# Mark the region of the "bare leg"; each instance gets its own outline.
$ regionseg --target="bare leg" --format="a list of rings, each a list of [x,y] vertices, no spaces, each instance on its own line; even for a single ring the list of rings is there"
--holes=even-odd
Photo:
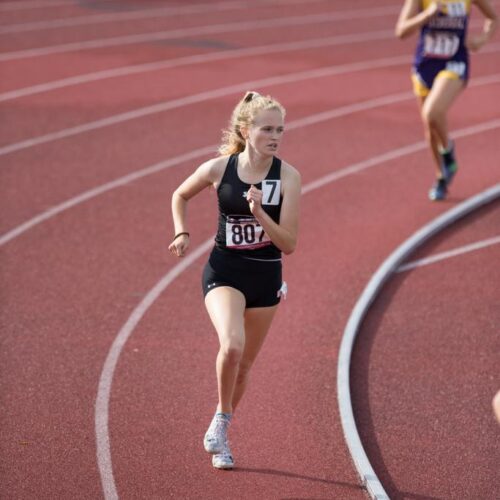
[[[233,411],[235,410],[246,388],[248,380],[249,372],[263,344],[278,306],[255,308],[246,309],[245,314],[245,344],[244,351],[239,366],[232,402]]]
[[[500,390],[499,390],[494,397],[492,402],[493,406],[494,413],[497,420],[500,424]]]
[[[452,104],[463,88],[464,84],[462,80],[443,77],[438,77],[434,82],[433,86],[427,97],[421,98],[420,103],[421,114],[424,125],[425,135],[430,147],[435,161],[437,177],[442,177],[440,165],[440,148],[447,148],[448,144],[448,135],[447,114]]]
[[[244,318],[246,302],[243,294],[234,288],[226,287],[218,287],[209,292],[205,298],[205,304],[210,317],[219,337],[220,348],[217,357],[216,366],[218,385],[219,401],[216,411],[231,414],[233,410],[232,402],[240,361],[244,352],[245,340]]]

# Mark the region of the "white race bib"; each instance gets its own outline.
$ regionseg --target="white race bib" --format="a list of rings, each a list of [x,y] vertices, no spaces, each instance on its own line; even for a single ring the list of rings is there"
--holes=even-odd
[[[280,200],[281,188],[281,180],[262,180],[262,193],[263,191],[262,205],[278,205]]]
[[[269,245],[272,242],[258,221],[252,217],[232,217],[228,216],[226,222],[226,247],[233,249],[253,249]]]
[[[440,32],[434,32],[432,33],[426,33],[424,40],[424,54],[426,57],[439,58],[449,58],[455,55],[459,47],[460,42],[458,36],[452,33]]]
[[[465,17],[467,14],[467,9],[465,3],[466,2],[460,1],[456,2],[451,2],[446,4],[447,15],[450,17]]]

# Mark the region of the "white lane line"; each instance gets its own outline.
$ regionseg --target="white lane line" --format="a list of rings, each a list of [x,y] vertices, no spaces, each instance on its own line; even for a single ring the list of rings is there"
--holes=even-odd
[[[384,30],[365,33],[360,33],[313,39],[293,42],[273,44],[248,48],[227,50],[220,52],[205,54],[199,54],[172,59],[119,67],[75,76],[34,85],[5,92],[0,94],[0,102],[86,83],[99,81],[110,78],[121,77],[129,75],[174,68],[187,65],[263,55],[331,46],[365,42],[370,41],[394,39],[393,30]]]
[[[229,23],[224,23],[180,29],[159,31],[151,33],[143,33],[78,42],[0,53],[0,62],[16,60],[32,57],[39,57],[49,55],[89,49],[102,48],[128,45],[132,44],[177,39],[183,40],[192,36],[208,35],[255,30],[300,26],[311,24],[327,23],[352,19],[367,18],[378,16],[386,16],[395,12],[395,6],[369,9],[362,9],[337,12],[284,17]]]
[[[373,61],[367,61],[342,65],[337,65],[283,75],[245,82],[200,93],[151,105],[65,129],[0,147],[0,156],[6,155],[32,147],[95,130],[151,115],[218,98],[246,91],[250,88],[267,87],[311,79],[343,74],[357,71],[361,71],[404,64],[408,62],[408,56],[401,56],[393,58],[386,58]]]
[[[186,162],[211,154],[215,154],[218,145],[207,146],[190,152],[158,163],[124,176],[82,193],[37,215],[31,219],[7,232],[0,237],[0,247],[41,223],[52,218],[61,213],[90,199],[94,198],[111,190],[125,185],[136,180]]]
[[[384,68],[408,63],[408,56],[398,56],[396,57],[331,66],[245,82],[172,100],[158,103],[83,124],[7,145],[0,148],[0,157],[9,154],[47,143],[132,120],[209,100],[223,97],[245,91],[249,88],[255,88],[268,87],[312,79],[321,78],[367,70]],[[494,83],[498,75],[492,75],[490,83]],[[496,49],[496,51],[500,50],[500,43]]]
[[[101,24],[111,22],[115,22],[154,18],[158,18],[182,14],[196,14],[208,12],[216,12],[224,10],[239,9],[248,8],[248,2],[242,1],[232,1],[230,2],[219,2],[215,4],[208,4],[204,3],[185,6],[174,6],[159,8],[143,8],[125,11],[115,12],[105,12],[88,15],[21,23],[10,25],[0,27],[0,35],[5,34],[45,30],[57,28],[71,27]]]
[[[210,154],[214,154],[218,146],[214,144],[155,164],[109,182],[80,194],[37,215],[0,236],[0,247],[38,225],[73,207],[118,187],[123,186],[131,182],[194,159]],[[353,113],[412,99],[414,95],[408,93],[394,94],[352,105],[342,107],[313,115],[287,123],[287,130],[291,131],[297,128],[311,125]],[[353,165],[332,173],[317,181],[321,183],[327,179],[336,180],[346,175],[358,172],[382,162],[388,161],[413,152],[425,149],[426,143],[422,141]],[[493,129],[498,126],[499,120],[494,120],[489,122],[453,132],[453,137],[458,138]],[[500,74],[489,77],[478,78],[471,86],[477,86],[499,81]],[[309,189],[313,189],[314,182]]]
[[[389,498],[376,474],[373,469],[365,452],[355,423],[350,392],[350,369],[352,349],[362,321],[373,302],[386,282],[400,263],[431,237],[472,211],[500,197],[500,183],[484,192],[456,206],[435,219],[415,233],[394,251],[383,263],[369,281],[354,307],[347,323],[340,346],[337,375],[337,388],[341,422],[347,444],[361,480],[367,489],[371,497],[378,500],[388,500]]]
[[[97,439],[97,458],[104,494],[106,500],[114,500],[118,498],[112,467],[108,426],[109,418],[109,404],[113,375],[122,350],[129,337],[146,312],[166,288],[186,269],[208,250],[214,242],[211,238],[187,255],[162,278],[147,294],[134,310],[114,340],[106,359],[100,377],[95,407],[95,428]]]
[[[281,2],[274,0],[263,0],[251,2],[247,1],[229,1],[213,3],[202,3],[191,5],[173,6],[158,8],[136,8],[124,11],[93,14],[89,15],[22,23],[5,26],[0,26],[0,34],[17,33],[44,30],[58,28],[82,26],[99,24],[111,22],[117,22],[153,18],[157,18],[187,14],[217,13],[226,10],[231,10],[248,9],[251,7],[267,7]],[[290,3],[302,3],[304,0],[290,0]],[[322,0],[314,0],[317,2]]]
[[[285,52],[357,43],[362,43],[370,41],[390,40],[394,38],[393,30],[382,30],[371,32],[359,33],[320,38],[301,41],[282,43],[239,49],[233,49],[220,52],[205,54],[199,54],[166,60],[125,66],[83,74],[21,88],[14,89],[0,94],[0,102],[11,100],[41,93],[92,82],[101,81],[106,79],[167,69],[189,65],[260,55],[266,55]],[[500,43],[490,43],[481,52],[488,53],[500,50]]]
[[[416,260],[400,266],[395,272],[399,273],[438,262],[447,259],[488,247],[493,245],[500,244],[500,235],[470,244],[447,251],[435,254],[429,257]]]
[[[139,322],[156,300],[173,281],[178,276],[209,249],[213,243],[212,237],[183,259],[191,258],[191,260],[184,260],[165,275],[141,301],[118,334],[110,349],[101,373],[96,401],[95,421],[96,439],[99,471],[106,500],[114,500],[118,498],[116,486],[114,479],[109,434],[109,404],[114,371],[122,350]],[[376,165],[375,158],[346,167],[338,172],[323,177],[304,186],[303,193],[307,193],[320,188],[343,177]],[[385,162],[388,157],[392,158],[401,157],[427,147],[426,143],[419,143],[392,151],[378,157],[378,164]],[[500,118],[494,122],[488,122],[456,132],[453,136],[464,135],[464,130],[468,131],[467,135],[478,133],[494,128],[500,127]],[[364,473],[362,477],[365,484],[370,491],[374,482],[374,478]],[[341,412],[343,428],[346,424],[345,407]],[[350,399],[350,392],[347,397],[351,414]],[[345,381],[345,373],[341,373],[341,378]],[[357,451],[353,458],[359,460]],[[358,434],[354,423],[354,433]],[[346,388],[342,387],[343,396]],[[388,498],[380,496],[379,499]],[[359,444],[362,450],[361,440]]]
[[[273,44],[239,49],[232,49],[214,53],[194,55],[171,59],[125,66],[83,74],[21,88],[14,89],[0,94],[0,102],[76,85],[112,78],[178,67],[185,65],[211,62],[258,55],[310,49],[330,46],[365,42],[379,40],[390,40],[394,38],[393,30],[382,30],[378,31],[351,34],[293,42]],[[490,43],[481,51],[488,53],[499,49],[500,43]]]
[[[49,7],[64,6],[73,7],[67,0],[45,0],[42,2],[38,1],[20,1],[4,2],[0,3],[0,11],[15,11],[20,10],[39,9]],[[110,1],[108,0],[100,0],[103,1]]]

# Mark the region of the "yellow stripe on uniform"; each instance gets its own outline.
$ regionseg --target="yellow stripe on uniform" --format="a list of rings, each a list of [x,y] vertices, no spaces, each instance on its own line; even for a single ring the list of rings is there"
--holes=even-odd
[[[448,13],[448,9],[447,4],[454,3],[452,4],[461,3],[465,4],[465,7],[467,15],[470,14],[472,0],[459,0],[461,1],[453,0],[441,0],[442,5],[443,3],[444,9],[444,13]],[[424,10],[430,6],[430,4],[434,2],[435,0],[421,0],[422,10]]]
[[[420,78],[416,74],[412,74],[412,76],[413,90],[415,95],[421,97],[425,97],[429,94],[430,90]]]
[[[442,78],[455,79],[459,79],[460,77],[457,73],[449,70],[442,70],[437,74],[435,79]]]

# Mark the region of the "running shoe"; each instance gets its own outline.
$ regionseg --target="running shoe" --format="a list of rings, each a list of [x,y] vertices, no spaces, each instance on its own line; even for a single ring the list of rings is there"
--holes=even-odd
[[[227,440],[227,430],[230,423],[230,419],[227,415],[220,413],[216,413],[213,418],[211,423],[204,437],[204,448],[208,453],[213,454],[222,453],[224,449],[224,446]]]
[[[454,142],[450,141],[450,145],[448,149],[440,152],[441,158],[441,165],[443,174],[445,179],[448,187],[451,183],[458,169],[458,165],[455,158]]]
[[[232,454],[230,450],[228,441],[226,440],[224,447],[221,453],[214,454],[212,457],[212,464],[214,468],[221,469],[234,469],[234,460]]]
[[[435,201],[445,200],[447,193],[447,181],[443,178],[439,178],[441,179],[437,179],[435,183],[430,190],[428,195],[429,195],[430,200]]]

